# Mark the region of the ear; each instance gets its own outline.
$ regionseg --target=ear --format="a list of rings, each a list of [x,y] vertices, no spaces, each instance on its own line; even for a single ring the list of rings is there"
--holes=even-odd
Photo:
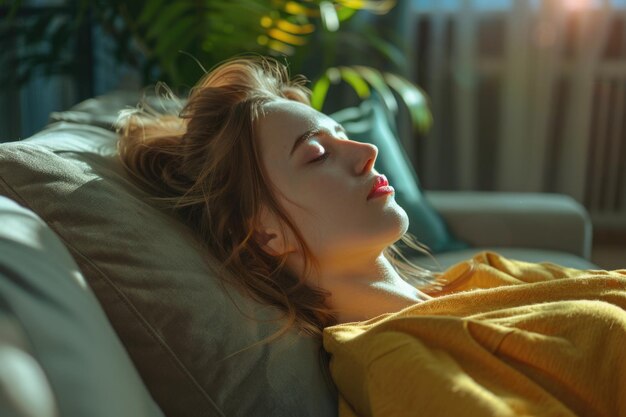
[[[287,252],[287,245],[285,244],[285,240],[280,232],[274,229],[267,229],[259,231],[255,229],[254,236],[255,240],[264,251],[268,254],[272,256],[278,256]]]
[[[294,246],[288,236],[283,232],[284,228],[279,220],[275,215],[265,208],[261,210],[259,221],[255,228],[254,235],[254,239],[265,252],[272,256],[277,256],[294,251]]]

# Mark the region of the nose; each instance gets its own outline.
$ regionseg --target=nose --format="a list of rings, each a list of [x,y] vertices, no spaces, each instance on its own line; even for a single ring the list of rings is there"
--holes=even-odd
[[[378,154],[378,148],[373,144],[361,142],[353,142],[356,146],[358,148],[355,152],[356,158],[354,167],[356,175],[361,175],[370,172],[374,167],[375,162]]]

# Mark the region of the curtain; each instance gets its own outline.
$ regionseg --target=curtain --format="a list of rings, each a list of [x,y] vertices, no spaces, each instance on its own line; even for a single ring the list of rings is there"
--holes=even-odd
[[[426,136],[418,139],[414,157],[418,174],[426,189],[550,192],[568,194],[588,207],[594,217],[611,219],[613,223],[626,227],[626,40],[626,2],[619,0],[513,0],[506,1],[454,0],[440,1],[414,0],[412,13],[408,14],[413,26],[413,78],[428,94],[434,116],[434,126]]]

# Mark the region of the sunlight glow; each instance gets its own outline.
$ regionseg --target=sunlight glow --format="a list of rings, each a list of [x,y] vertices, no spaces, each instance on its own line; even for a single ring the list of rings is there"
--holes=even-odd
[[[315,26],[312,24],[304,24],[300,25],[294,24],[283,19],[282,19],[277,22],[277,27],[282,30],[294,34],[310,34],[315,30]]]
[[[357,9],[365,9],[373,13],[381,14],[385,14],[389,12],[396,4],[396,0],[380,0],[376,1],[356,0],[338,0],[337,2],[346,7]]]
[[[589,8],[592,2],[591,0],[563,0],[565,8],[569,10],[581,10]]]
[[[422,13],[426,11],[432,11],[437,10],[450,12],[459,10],[463,0],[411,0],[411,4],[414,12]],[[592,8],[600,8],[606,2],[615,9],[626,9],[626,0],[562,0],[565,10],[580,10]],[[473,0],[472,3],[473,8],[486,12],[509,11],[513,6],[513,2],[519,0]],[[528,0],[534,9],[539,9],[543,0]]]
[[[272,28],[267,31],[267,33],[270,37],[290,45],[294,45],[298,46],[306,44],[306,39],[293,35],[276,28]]]
[[[268,16],[263,16],[260,21],[261,26],[264,28],[268,28],[272,26],[273,22],[273,20]]]
[[[293,55],[294,51],[295,51],[293,47],[282,42],[275,40],[269,40],[268,45],[268,47],[276,52],[290,56],[291,55]]]
[[[294,15],[302,15],[310,17],[315,17],[319,16],[319,10],[312,8],[311,9],[304,6],[293,1],[289,1],[285,3],[284,10],[288,13]]]
[[[333,4],[327,1],[320,2],[320,11],[321,15],[324,25],[329,32],[336,32],[339,28],[339,21],[338,16]]]

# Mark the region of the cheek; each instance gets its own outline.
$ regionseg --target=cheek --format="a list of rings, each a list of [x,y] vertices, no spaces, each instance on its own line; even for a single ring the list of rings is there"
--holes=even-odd
[[[321,182],[301,183],[290,193],[284,195],[289,199],[281,198],[281,202],[286,211],[291,217],[307,241],[312,244],[316,241],[322,240],[337,227],[337,221],[348,216],[347,209],[349,205],[345,193],[329,184]]]
[[[290,175],[284,175],[275,181],[276,188],[283,194],[277,197],[281,205],[292,219],[307,241],[311,243],[325,239],[339,232],[339,229],[351,228],[353,224],[359,224],[363,222],[363,216],[367,214],[364,200],[361,208],[356,200],[354,188],[349,188],[345,183],[331,175],[325,176],[320,175],[307,177],[291,171]],[[272,172],[276,172],[275,166]]]
[[[346,190],[342,189],[340,181],[330,176],[324,176],[311,174],[310,172],[301,174],[296,172],[292,172],[283,179],[283,183],[285,186],[285,195],[289,197],[296,203],[300,204],[303,208],[314,212],[340,199],[346,194]],[[315,166],[309,168],[315,169]]]
[[[323,187],[317,187],[315,195],[311,192],[311,197],[310,205],[312,214],[315,216],[316,226],[315,232],[322,239],[338,235],[342,235],[350,231],[361,228],[363,224],[368,223],[371,219],[367,218],[372,214],[367,209],[365,204],[361,205],[355,197],[353,189],[351,195],[347,190],[331,185]]]

